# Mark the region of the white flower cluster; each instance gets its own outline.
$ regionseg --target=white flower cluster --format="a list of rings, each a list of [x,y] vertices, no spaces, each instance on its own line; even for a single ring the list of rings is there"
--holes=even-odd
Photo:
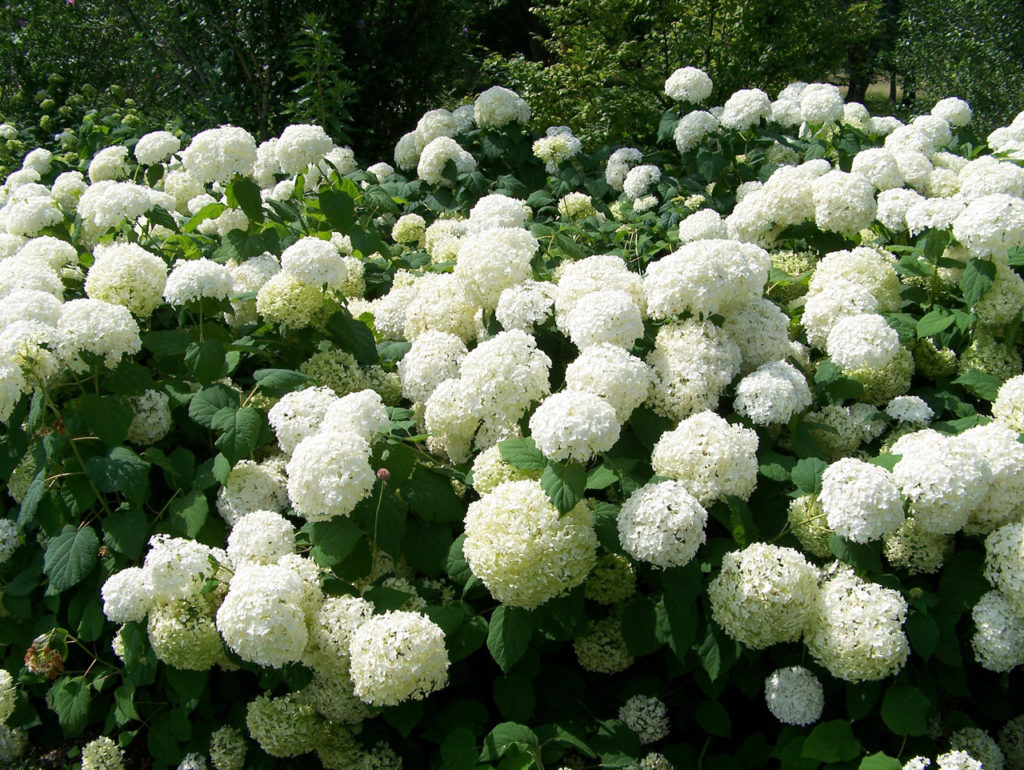
[[[531,609],[581,584],[595,564],[597,541],[590,509],[583,502],[561,517],[537,481],[523,480],[502,483],[480,499],[469,504],[465,519],[464,553],[474,574],[480,578],[497,600],[509,605]]]
[[[191,260],[179,260],[168,275],[164,288],[164,297],[170,305],[181,306],[206,298],[222,300],[230,298],[233,288],[233,278],[229,268],[206,258]]]
[[[452,182],[443,176],[446,165],[450,161],[454,163],[456,172],[460,174],[473,172],[476,168],[476,162],[472,155],[461,147],[455,140],[449,137],[442,136],[434,139],[425,147],[419,157],[417,168],[417,177],[430,184],[451,186]]]
[[[570,460],[585,463],[597,454],[610,450],[619,437],[620,427],[614,407],[598,395],[582,390],[565,390],[549,396],[539,405],[530,419],[530,432],[539,450],[549,459],[559,462]]]
[[[167,131],[156,131],[148,133],[141,137],[135,145],[134,152],[135,157],[140,164],[146,166],[152,166],[167,160],[180,149],[181,144],[179,138]]]
[[[632,493],[622,506],[618,516],[617,525],[620,543],[625,551],[634,558],[664,568],[683,566],[691,561],[705,540],[706,534],[707,512],[682,483],[675,481],[664,481],[645,485]]]
[[[738,346],[724,330],[711,322],[689,319],[682,322],[664,325],[659,329],[655,339],[655,347],[646,360],[655,375],[649,399],[655,411],[673,420],[681,420],[697,412],[716,409],[721,394],[740,370],[742,355]]]
[[[481,93],[476,99],[474,105],[474,118],[478,127],[495,129],[503,127],[513,122],[524,124],[529,121],[531,114],[529,104],[514,92],[504,87],[494,86]]]
[[[820,718],[824,705],[824,692],[820,681],[812,672],[801,666],[776,669],[765,681],[765,697],[768,709],[782,724],[802,726],[813,724]]]
[[[334,147],[333,142],[321,126],[307,124],[291,124],[284,129],[275,146],[276,157],[281,170],[290,177],[304,172],[308,167],[321,161]]]
[[[169,433],[173,426],[169,396],[161,390],[147,389],[141,396],[129,396],[133,414],[124,440],[140,446],[149,446],[157,442]]]
[[[710,96],[713,88],[712,80],[704,71],[690,66],[677,69],[668,77],[664,85],[664,93],[675,101],[693,104],[699,104]]]
[[[738,414],[745,416],[755,424],[763,426],[788,423],[793,416],[803,411],[812,404],[812,395],[806,379],[792,364],[781,360],[764,364],[738,382],[735,390],[734,407]]]
[[[670,723],[667,706],[663,701],[655,697],[642,695],[634,695],[627,700],[619,710],[618,716],[621,721],[638,736],[641,744],[647,744],[656,742],[668,736],[670,729]]]
[[[571,128],[564,126],[555,126],[547,129],[546,136],[535,141],[532,148],[535,156],[545,162],[546,171],[551,174],[557,173],[558,166],[565,161],[579,154],[582,147],[580,140],[572,134]]]
[[[1024,664],[1024,614],[999,591],[989,591],[980,598],[971,611],[975,629],[971,641],[976,660],[987,670],[998,672],[1006,672]]]
[[[855,458],[843,458],[827,467],[822,476],[819,500],[826,515],[829,528],[842,537],[857,543],[865,543],[882,537],[897,530],[904,521],[903,500],[892,474],[884,468]]]
[[[205,130],[195,135],[189,145],[181,154],[183,168],[195,179],[203,184],[217,182],[227,185],[235,175],[248,176],[252,174],[257,158],[257,150],[255,141],[249,132],[241,128],[232,126],[223,126],[219,128]]]
[[[606,166],[605,176],[608,184],[613,188],[621,191],[630,168],[639,163],[643,156],[639,150],[627,147],[615,150],[609,157]]]
[[[118,180],[127,177],[129,173],[129,169],[127,165],[128,148],[120,145],[115,145],[104,148],[95,154],[90,162],[88,169],[89,178],[92,183],[109,180]]]

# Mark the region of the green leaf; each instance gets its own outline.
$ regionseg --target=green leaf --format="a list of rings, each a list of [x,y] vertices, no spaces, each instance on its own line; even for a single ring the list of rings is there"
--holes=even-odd
[[[962,385],[979,398],[992,402],[996,399],[1002,380],[992,375],[976,369],[971,369],[955,379],[954,383]]]
[[[502,717],[511,721],[525,722],[531,719],[536,703],[536,698],[531,677],[517,671],[510,675],[496,678],[493,683],[494,702],[498,707]]]
[[[23,528],[35,519],[36,512],[40,504],[49,492],[45,484],[46,474],[45,469],[41,469],[34,477],[27,490],[20,506],[17,518],[18,525]]]
[[[102,526],[104,537],[104,542],[110,547],[134,561],[141,555],[142,549],[148,537],[149,520],[139,508],[125,504],[103,519]]]
[[[407,482],[401,486],[402,498],[412,511],[422,520],[436,522],[461,522],[465,512],[465,504],[455,493],[448,478],[422,465],[418,465]]]
[[[143,347],[148,350],[157,358],[170,358],[179,359],[183,357],[190,344],[190,338],[186,330],[176,329],[177,330],[155,331],[145,332],[140,335]]]
[[[46,697],[49,706],[56,714],[66,736],[73,737],[79,735],[84,731],[88,721],[88,713],[92,698],[89,685],[83,676],[77,677],[64,677],[55,682],[49,690]]]
[[[487,645],[494,659],[506,674],[528,649],[534,626],[533,614],[524,609],[500,604],[492,614],[489,624]]]
[[[272,397],[280,397],[289,392],[305,387],[309,378],[301,372],[285,369],[257,369],[253,376],[261,391]]]
[[[261,224],[264,220],[264,215],[261,194],[259,186],[251,180],[241,177],[236,177],[228,186],[226,190],[227,202],[232,206],[240,207],[250,221]]]
[[[708,183],[715,181],[728,164],[728,160],[720,153],[711,151],[702,148],[697,152],[696,161],[696,166],[698,171]]]
[[[179,535],[191,539],[195,539],[206,522],[209,511],[209,506],[205,494],[192,490],[183,496],[175,498],[168,507],[169,515],[168,525]]]
[[[700,614],[696,598],[700,591],[700,582],[694,561],[687,567],[667,569],[662,573],[661,580],[663,589],[662,602],[666,612],[670,633],[668,639],[669,646],[679,660],[683,660],[696,640]]]
[[[131,502],[141,505],[145,499],[149,487],[148,478],[150,465],[129,448],[121,446],[112,449],[105,455],[93,456],[86,461],[85,474],[101,493],[120,493]]]
[[[971,260],[963,271],[959,284],[967,306],[973,308],[994,283],[996,276],[996,267],[994,262],[976,258]]]
[[[881,711],[882,719],[892,732],[899,736],[910,735],[917,736],[925,734],[927,729],[927,718],[932,709],[931,701],[917,688],[901,684],[893,684],[887,690],[882,700]]]
[[[941,633],[937,623],[929,616],[914,611],[908,618],[905,624],[905,630],[914,651],[927,661],[936,650]]]
[[[189,219],[184,225],[183,230],[186,233],[193,232],[203,221],[220,216],[228,207],[221,203],[214,202],[204,206]]]
[[[348,310],[342,307],[327,320],[326,329],[329,338],[343,349],[352,354],[360,364],[370,365],[379,363],[379,358],[372,332],[366,324],[361,321],[354,319]]]
[[[230,388],[222,384],[214,384],[204,388],[195,394],[189,404],[189,415],[192,419],[203,427],[212,428],[213,417],[220,409],[230,406],[238,407],[239,403],[238,394]]]
[[[707,700],[698,704],[694,711],[694,716],[699,726],[708,734],[726,738],[731,737],[731,722],[728,712],[722,704],[717,701]]]
[[[802,757],[826,762],[836,762],[853,760],[858,756],[861,750],[861,745],[854,735],[849,723],[844,720],[835,720],[817,725],[805,739],[802,750]]]
[[[822,475],[829,465],[825,461],[815,457],[800,459],[793,468],[791,476],[793,482],[804,494],[820,494]]]
[[[638,657],[652,653],[663,645],[655,633],[657,619],[655,603],[648,597],[636,596],[622,607],[621,624],[623,638],[630,655]]]
[[[79,529],[66,524],[61,533],[50,539],[47,544],[44,559],[44,572],[49,579],[50,585],[58,592],[62,592],[75,585],[85,578],[95,565],[98,559],[99,538],[90,525]]]
[[[465,727],[460,726],[447,733],[440,747],[441,756],[443,767],[453,770],[473,770],[477,763],[478,751],[476,743],[476,738],[472,731]]]
[[[526,438],[512,438],[499,442],[498,447],[503,460],[514,467],[523,470],[544,470],[547,465],[547,460],[537,448],[533,439],[526,436]]]
[[[235,411],[231,411],[227,422],[221,421],[220,428],[224,431],[215,441],[216,446],[232,465],[249,455],[256,447],[265,419],[261,411],[253,407],[244,407]]]
[[[407,700],[396,705],[388,707],[383,710],[384,720],[400,734],[403,738],[407,738],[419,723],[423,717],[424,707],[422,700]]]
[[[316,563],[324,567],[332,567],[346,558],[353,550],[358,542],[363,536],[363,532],[353,521],[345,517],[335,517],[327,521],[316,522],[309,526],[310,540],[313,547],[311,555]]]
[[[660,120],[658,130],[658,141],[663,142],[672,138],[676,127],[679,121],[679,117],[673,110],[669,110],[662,113]]]
[[[858,767],[858,770],[902,770],[903,766],[899,760],[887,755],[882,752],[879,752],[874,754],[864,757]]]
[[[93,393],[88,393],[75,400],[74,409],[77,417],[105,444],[110,447],[117,446],[123,443],[133,417],[132,407],[126,398],[118,396],[103,396]]]
[[[527,746],[536,747],[540,745],[535,733],[525,725],[513,722],[504,722],[495,726],[485,739],[483,750],[479,756],[479,762],[493,762],[500,759],[511,746]]]
[[[862,544],[852,542],[834,533],[830,533],[828,540],[829,551],[840,560],[854,567],[857,571],[870,574],[878,574],[882,572],[882,567],[880,555],[880,545],[878,541]]]
[[[943,308],[938,308],[931,311],[918,320],[916,327],[917,334],[919,338],[931,337],[942,332],[948,328],[954,323],[954,319],[953,315]]]
[[[618,481],[618,476],[614,471],[607,466],[602,464],[591,471],[587,474],[586,487],[587,490],[598,490],[605,489]]]
[[[139,715],[134,704],[135,685],[130,681],[125,681],[114,692],[115,702],[114,718],[117,725],[122,726],[131,721],[140,719]]]
[[[192,342],[185,351],[184,359],[189,369],[201,384],[208,385],[225,376],[226,372],[226,363],[224,346],[220,340],[207,340],[200,342]]]
[[[318,198],[320,209],[331,226],[336,230],[343,233],[349,233],[354,222],[354,210],[355,202],[350,196],[341,191],[330,189],[321,190]]]
[[[549,498],[561,514],[567,514],[582,499],[585,493],[587,476],[585,468],[581,465],[571,461],[567,463],[559,463],[550,460],[544,468],[540,481],[542,487]]]

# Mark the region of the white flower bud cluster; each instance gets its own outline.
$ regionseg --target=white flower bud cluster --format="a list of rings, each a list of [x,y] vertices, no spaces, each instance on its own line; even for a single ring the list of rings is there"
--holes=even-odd
[[[765,698],[769,710],[781,723],[789,725],[804,726],[812,724],[820,718],[824,705],[824,692],[820,681],[812,672],[801,666],[776,669],[765,681]]]

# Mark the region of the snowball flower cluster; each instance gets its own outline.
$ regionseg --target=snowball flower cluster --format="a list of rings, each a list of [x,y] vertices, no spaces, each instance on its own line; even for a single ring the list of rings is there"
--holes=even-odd
[[[878,539],[898,529],[904,520],[903,500],[892,474],[884,468],[853,458],[842,458],[828,467],[822,475],[819,500],[826,515],[829,527],[837,534],[853,542],[864,543]]]
[[[251,174],[257,159],[256,143],[251,134],[244,129],[232,126],[223,126],[219,128],[205,130],[195,135],[189,145],[180,155],[185,171],[202,184],[217,182],[227,185],[235,175],[247,176]]]
[[[168,160],[172,154],[176,153],[180,148],[180,139],[169,132],[165,131],[154,131],[146,134],[139,139],[134,148],[134,154],[140,165],[151,166]]]
[[[445,167],[449,161],[454,162],[456,172],[460,174],[472,172],[476,167],[476,162],[472,155],[461,147],[453,138],[441,136],[431,141],[423,150],[419,157],[417,168],[417,175],[424,181],[430,184],[441,184],[450,186],[452,182],[444,177]]]
[[[233,287],[233,278],[229,268],[206,258],[191,260],[179,260],[167,277],[164,289],[164,297],[170,305],[181,306],[205,298],[222,300],[230,297]]]
[[[670,725],[666,703],[655,697],[640,695],[634,695],[627,700],[619,710],[619,719],[625,723],[628,728],[637,734],[641,744],[653,743],[669,735]]]
[[[497,600],[509,605],[531,609],[582,583],[595,563],[597,540],[593,527],[593,516],[583,502],[561,517],[537,481],[523,480],[499,484],[492,492],[469,504],[465,520],[464,553],[474,574],[480,578]]]
[[[524,124],[529,121],[531,113],[529,105],[513,91],[500,86],[494,86],[481,93],[474,102],[474,117],[477,125],[482,128],[501,128],[513,122]]]
[[[133,243],[115,243],[98,246],[94,252],[94,261],[88,272],[84,289],[90,298],[124,306],[136,316],[148,317],[161,302],[167,276],[168,268],[164,260]]]
[[[664,86],[664,93],[675,101],[693,104],[699,104],[710,96],[713,88],[712,80],[704,71],[690,66],[677,69],[666,79]]]
[[[292,176],[305,171],[307,167],[320,161],[333,147],[333,142],[321,126],[307,124],[291,124],[284,129],[275,146],[277,160],[283,173]]]
[[[795,415],[809,407],[812,402],[812,395],[806,379],[792,364],[781,360],[762,365],[737,383],[734,404],[737,413],[746,417],[757,425],[786,424]]]
[[[705,540],[707,512],[682,483],[675,481],[664,481],[645,485],[631,494],[619,512],[617,525],[620,543],[625,551],[634,558],[664,568],[683,566],[689,563]]]
[[[801,666],[776,669],[765,681],[765,698],[769,711],[783,724],[802,726],[813,724],[820,718],[824,705],[824,691],[819,679],[809,670]]]
[[[610,450],[618,438],[620,426],[614,408],[601,397],[587,391],[565,390],[549,396],[538,406],[530,420],[530,432],[541,452],[550,459],[558,462],[573,461],[586,463],[596,454]]]

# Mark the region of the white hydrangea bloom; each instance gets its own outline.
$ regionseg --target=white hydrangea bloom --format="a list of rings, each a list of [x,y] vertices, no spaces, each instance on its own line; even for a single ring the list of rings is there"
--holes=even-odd
[[[957,127],[961,127],[969,123],[972,118],[972,111],[969,104],[964,100],[954,97],[948,97],[940,100],[932,107],[931,114],[943,119],[951,126]]]
[[[370,493],[376,479],[375,473],[369,463],[370,447],[365,439],[353,432],[334,430],[321,430],[302,439],[294,449],[286,469],[288,477],[288,496],[296,513],[310,521],[325,521],[337,516],[349,515],[361,499]]]
[[[554,126],[547,129],[546,136],[534,141],[532,148],[534,155],[545,162],[546,171],[551,174],[557,173],[558,166],[565,161],[579,154],[582,148],[580,140],[572,134],[571,128],[565,126]]]
[[[792,342],[789,336],[790,317],[777,305],[767,298],[756,297],[749,303],[728,308],[722,328],[739,349],[741,354],[740,374],[748,374],[761,366],[784,358],[790,355]]]
[[[88,173],[91,183],[108,180],[117,180],[126,178],[130,172],[127,164],[128,148],[120,145],[114,145],[102,149],[93,156],[88,168]]]
[[[644,333],[643,321],[640,308],[632,295],[616,288],[588,293],[584,302],[577,302],[559,327],[579,349],[606,343],[629,349]]]
[[[558,278],[555,299],[556,323],[560,329],[565,328],[569,314],[589,293],[606,290],[612,285],[615,289],[627,292],[634,298],[643,316],[648,310],[641,277],[631,271],[621,257],[614,255],[595,255],[576,262],[565,263]]]
[[[820,83],[813,83],[807,85],[801,92],[799,102],[803,121],[809,124],[818,126],[828,123],[838,122],[844,116],[844,103],[842,95],[838,87],[830,84]]]
[[[764,364],[736,384],[734,407],[739,414],[747,417],[756,425],[786,424],[795,415],[808,408],[812,402],[812,395],[806,379],[795,367],[782,359]]]
[[[907,210],[905,216],[908,231],[912,235],[916,235],[930,229],[947,230],[966,208],[964,202],[959,196],[949,198],[926,198],[911,205]]]
[[[223,126],[218,128],[205,130],[195,135],[189,145],[180,155],[185,170],[194,178],[204,184],[214,182],[226,185],[235,175],[248,176],[252,174],[257,158],[257,149],[255,141],[249,132],[241,128],[232,126]]]
[[[837,678],[850,682],[879,680],[897,673],[904,665],[909,653],[909,644],[902,627],[907,615],[907,604],[899,592],[861,579],[848,568],[840,568],[820,586],[805,635],[805,642],[814,660]]]
[[[608,184],[614,189],[621,191],[626,177],[631,167],[639,163],[643,156],[638,149],[628,147],[617,149],[610,155],[606,164],[605,177]]]
[[[300,659],[308,641],[308,632],[302,607],[305,590],[302,579],[294,572],[279,565],[260,565],[250,564],[239,567],[231,580],[227,594],[216,615],[216,626],[228,647],[245,660],[264,666],[278,668]]]
[[[1024,512],[1024,445],[1018,441],[1018,434],[998,421],[968,429],[956,437],[957,441],[970,447],[981,455],[989,466],[992,476],[986,497],[972,511],[965,531],[969,534],[986,534],[1003,525],[1019,519]]]
[[[894,155],[888,150],[884,148],[869,148],[860,151],[854,156],[851,169],[852,172],[863,174],[877,190],[882,191],[897,188],[902,188],[905,180]]]
[[[891,417],[901,422],[925,425],[931,421],[934,413],[924,400],[917,396],[897,396],[890,401],[885,408],[885,412]]]
[[[518,421],[532,402],[539,400],[551,392],[548,377],[551,362],[547,355],[537,348],[535,339],[524,332],[513,330],[502,332],[479,345],[463,359],[460,370],[460,379],[483,405],[487,412],[501,417],[511,423]]]
[[[167,131],[155,131],[143,135],[136,144],[134,150],[134,155],[141,165],[150,166],[164,162],[180,149],[180,139]]]
[[[304,283],[319,286],[325,285],[329,288],[339,290],[344,286],[348,278],[347,264],[341,254],[332,242],[315,237],[308,236],[299,239],[282,252],[280,262],[282,271]]]
[[[181,306],[204,298],[219,299],[229,299],[233,289],[233,278],[229,268],[206,258],[191,260],[179,260],[168,275],[164,289],[164,297],[170,305]]]
[[[985,669],[997,672],[1008,672],[1024,663],[1024,618],[1014,604],[998,591],[990,591],[984,594],[972,610],[972,617],[975,628],[971,641],[976,661]]]
[[[76,210],[80,198],[87,187],[81,172],[75,171],[68,171],[57,176],[51,188],[51,196],[58,205],[66,211],[72,212]]]
[[[995,589],[1001,592],[1014,607],[1017,614],[1024,615],[1024,563],[1020,555],[1024,550],[1024,524],[1015,522],[996,529],[985,538],[986,555],[984,576]]]
[[[685,218],[679,225],[679,238],[682,243],[715,239],[724,239],[728,237],[728,229],[726,224],[719,213],[712,209],[701,209]]]
[[[677,124],[673,134],[673,139],[679,152],[685,153],[696,148],[705,137],[718,131],[720,126],[719,120],[710,112],[702,110],[697,110],[689,113],[681,118]]]
[[[198,596],[206,579],[214,576],[216,570],[212,560],[226,561],[226,554],[195,541],[184,538],[175,538],[164,535],[155,535],[149,539],[150,549],[145,557],[144,567],[153,602],[166,602]]]
[[[586,391],[601,397],[611,405],[615,411],[618,422],[623,423],[628,419],[633,410],[646,400],[653,377],[651,370],[644,362],[621,347],[607,343],[586,347],[576,359],[568,365],[565,375],[566,388]]]
[[[240,518],[251,512],[262,510],[282,511],[288,505],[287,486],[287,479],[284,473],[284,457],[278,456],[260,462],[244,459],[240,461],[231,469],[226,481],[218,491],[216,503],[218,512],[228,525],[233,527]]]
[[[94,299],[75,299],[65,303],[57,328],[58,341],[56,352],[59,358],[73,370],[80,373],[88,370],[87,364],[78,357],[81,351],[103,356],[106,368],[114,368],[124,356],[133,354],[142,349],[139,328],[127,308]]]
[[[293,124],[286,127],[279,138],[275,148],[277,160],[283,173],[294,176],[306,170],[308,166],[317,163],[334,147],[333,142],[321,126],[306,124]]]
[[[782,724],[801,726],[813,724],[819,720],[824,706],[824,692],[820,681],[812,672],[801,666],[793,666],[777,669],[765,680],[765,698],[769,710]]]
[[[855,458],[842,458],[828,467],[822,476],[819,500],[826,515],[829,528],[839,535],[854,542],[863,543],[878,539],[898,529],[904,520],[903,501],[896,483],[891,473],[883,467],[871,464]]]
[[[741,131],[747,130],[758,124],[761,119],[770,119],[772,113],[771,100],[764,91],[755,88],[739,90],[733,93],[726,102],[720,118],[721,123],[725,128]]]
[[[817,570],[797,550],[763,543],[754,543],[739,551],[730,551],[723,556],[721,571],[709,584],[708,590],[713,616],[730,637],[753,649],[760,649],[778,643],[798,640],[805,631],[818,599]]]
[[[861,173],[848,173],[838,170],[834,170],[814,180],[812,187],[815,211],[815,220],[819,228],[847,235],[854,235],[871,224],[876,214],[875,190],[870,180]]]
[[[1018,433],[1024,433],[1024,373],[1006,380],[1000,387],[997,393],[997,397],[992,406],[992,414],[994,418]]]
[[[900,187],[884,190],[879,193],[877,200],[877,220],[894,233],[906,232],[908,228],[906,218],[908,210],[924,199],[920,194],[910,189]]]
[[[112,574],[104,583],[101,591],[104,615],[112,622],[117,623],[137,622],[144,619],[152,602],[151,594],[152,588],[148,579],[148,573],[139,567],[129,567]]]
[[[530,431],[539,450],[549,459],[560,462],[569,460],[586,463],[596,454],[610,450],[618,439],[620,427],[614,408],[600,396],[586,391],[565,390],[549,396],[539,405],[530,419]]]
[[[705,540],[707,513],[703,506],[695,499],[681,482],[665,481],[645,485],[631,494],[620,510],[617,525],[620,543],[625,551],[635,559],[648,562],[660,568],[678,567],[689,563]]]
[[[65,268],[78,265],[79,259],[75,246],[68,242],[51,236],[41,236],[29,240],[22,245],[15,254],[19,257],[36,259],[55,270],[59,271]]]
[[[331,403],[324,416],[320,430],[347,432],[355,433],[370,444],[381,433],[388,433],[390,429],[390,419],[381,397],[378,393],[370,389],[350,393]]]
[[[167,393],[153,389],[147,389],[142,395],[129,397],[133,414],[125,440],[140,446],[150,446],[168,434],[174,425]]]
[[[248,513],[238,519],[234,524],[228,537],[227,548],[228,556],[236,567],[246,564],[275,564],[282,556],[295,552],[295,530],[291,523],[277,512],[265,510],[257,510]]]
[[[684,418],[674,430],[664,432],[652,450],[651,465],[658,475],[680,481],[704,506],[728,495],[748,499],[756,486],[758,465],[756,455],[758,440],[756,432],[741,425],[732,425],[710,410]]]
[[[135,315],[147,318],[161,302],[168,270],[164,260],[133,243],[114,243],[109,245],[99,245],[94,252],[94,262],[88,271],[84,287],[87,295],[92,298],[127,307]]]
[[[523,480],[499,484],[492,492],[469,504],[465,520],[464,554],[474,574],[480,578],[495,598],[504,604],[531,609],[583,583],[595,563],[597,542],[591,510],[583,503],[561,517],[537,481]]]
[[[936,758],[937,770],[982,770],[983,766],[982,762],[972,757],[968,752],[960,750],[953,750],[940,755]]]
[[[12,256],[0,260],[0,298],[4,298],[13,293],[26,290],[41,291],[50,294],[58,299],[63,299],[64,289],[61,279],[56,271],[34,259]]]
[[[317,431],[329,406],[339,397],[328,387],[313,387],[287,393],[268,411],[268,419],[277,436],[278,443],[284,453],[290,454],[301,440]]]
[[[421,148],[417,146],[416,136],[414,130],[401,136],[395,146],[393,157],[398,168],[404,171],[409,171],[416,169],[420,156]]]
[[[514,92],[504,87],[494,86],[481,93],[474,102],[474,117],[477,125],[482,128],[501,128],[513,122],[524,124],[529,121],[531,113],[529,104]]]
[[[667,705],[658,698],[644,695],[634,695],[627,700],[619,710],[618,715],[620,720],[625,723],[628,728],[637,734],[641,744],[653,743],[664,738],[669,734],[670,724]]]
[[[114,741],[108,737],[102,736],[88,742],[82,749],[81,760],[82,770],[124,770],[124,756],[122,751]]]
[[[860,313],[846,316],[838,319],[829,332],[826,344],[826,350],[832,360],[844,370],[852,370],[864,368],[875,369],[883,369],[897,354],[901,348],[898,334],[881,315],[873,313]]]
[[[398,363],[398,373],[402,384],[403,394],[414,403],[425,403],[435,388],[443,381],[458,376],[459,367],[467,352],[465,344],[455,335],[437,331],[425,331],[414,340],[408,352]]]
[[[675,69],[666,80],[664,86],[664,93],[675,101],[693,104],[699,104],[710,96],[713,88],[712,79],[702,70],[691,66]]]
[[[503,289],[525,282],[532,275],[531,260],[539,247],[537,240],[528,230],[513,227],[496,227],[472,231],[460,242],[454,273],[469,289],[477,304],[490,311],[496,307]]]
[[[52,154],[49,150],[42,148],[37,148],[28,153],[24,158],[22,162],[22,170],[30,169],[41,175],[46,174],[50,169],[52,158]]]
[[[646,194],[651,186],[657,184],[661,178],[661,170],[655,165],[646,164],[635,166],[629,170],[623,182],[623,191],[628,198],[634,200]]]
[[[51,293],[34,289],[19,289],[6,294],[0,304],[0,330],[16,322],[36,322],[55,328],[59,320],[63,303]]]
[[[537,325],[545,322],[552,314],[556,288],[554,284],[527,279],[521,283],[502,290],[495,311],[495,316],[505,330],[518,329],[528,333]]]
[[[975,198],[953,221],[953,235],[976,256],[1005,257],[1011,249],[1024,244],[1024,199],[999,193]]]
[[[458,174],[473,172],[476,168],[476,162],[472,155],[461,147],[453,138],[443,136],[434,139],[425,147],[419,157],[417,168],[417,176],[427,183],[450,186],[451,182],[443,177],[446,164],[450,161],[454,162]]]

